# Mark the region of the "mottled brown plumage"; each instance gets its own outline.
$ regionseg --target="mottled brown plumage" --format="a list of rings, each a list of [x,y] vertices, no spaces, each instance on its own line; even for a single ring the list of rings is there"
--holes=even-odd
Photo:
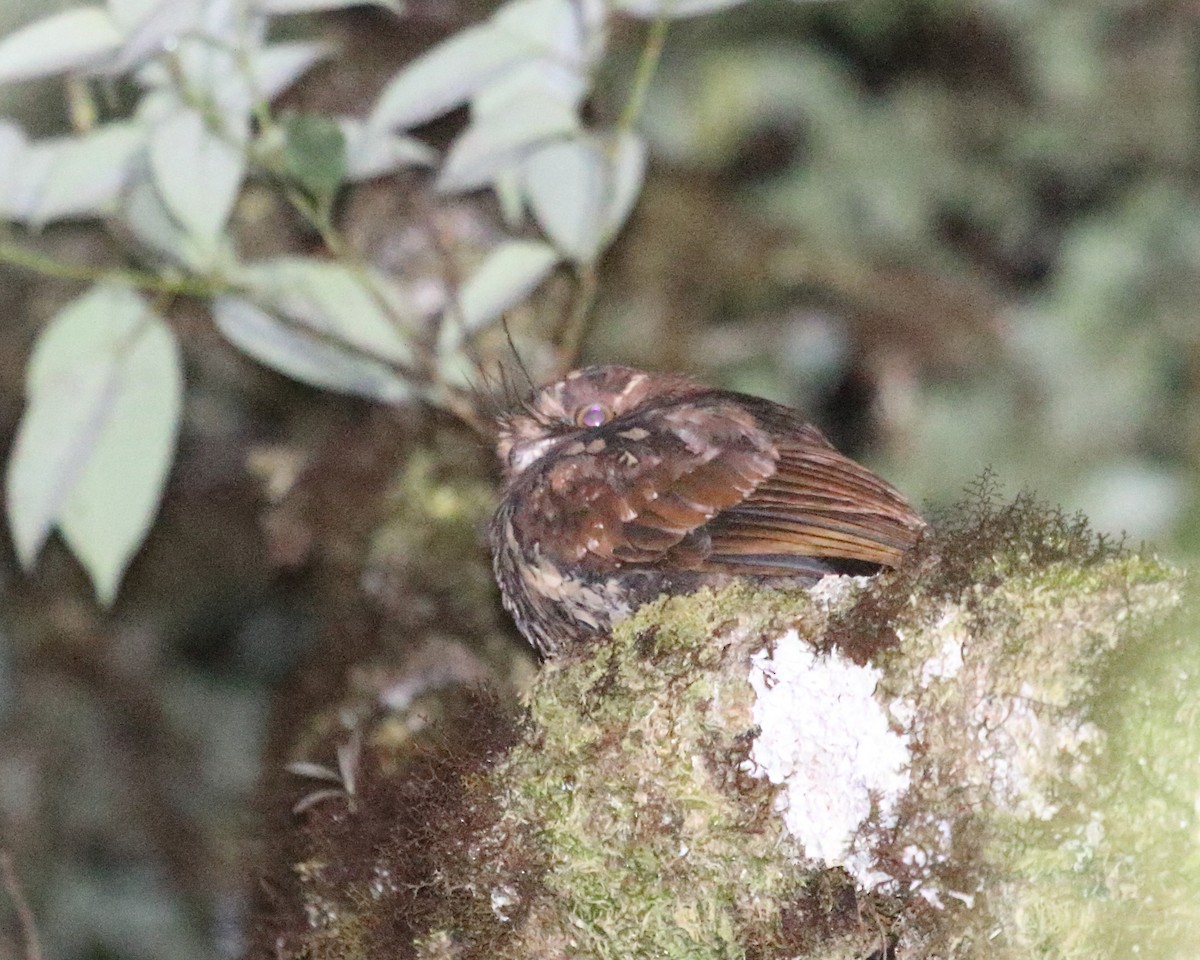
[[[709,389],[680,376],[649,373],[618,365],[580,369],[538,392],[521,412],[502,418],[498,450],[505,475],[504,493],[490,530],[495,569],[505,603],[522,632],[543,655],[550,656],[608,632],[614,622],[661,593],[683,593],[743,576],[809,584],[832,572],[867,572],[895,564],[919,536],[924,523],[898,491],[862,466],[840,454],[795,410],[747,395]]]

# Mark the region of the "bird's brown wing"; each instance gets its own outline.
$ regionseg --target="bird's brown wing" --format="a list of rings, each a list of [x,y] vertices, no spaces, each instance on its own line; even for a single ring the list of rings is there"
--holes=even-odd
[[[777,454],[771,440],[748,412],[733,404],[702,406],[685,403],[678,403],[613,421],[556,452],[529,482],[523,497],[530,505],[529,523],[536,524],[542,549],[562,559],[602,567],[624,564],[697,563],[706,552],[692,546],[693,534],[723,510],[743,502],[776,468]],[[532,531],[519,531],[526,539]]]
[[[922,523],[899,494],[872,473],[836,452],[816,429],[804,424],[793,412],[762,401],[748,406],[748,398],[726,398],[693,403],[676,402],[634,418],[623,418],[585,436],[542,471],[529,495],[543,535],[542,547],[566,559],[602,566],[632,564],[770,574],[819,572],[814,556],[892,565],[915,540]]]
[[[718,514],[705,528],[711,543],[710,565],[730,568],[753,567],[757,573],[785,572],[801,558],[816,557],[893,566],[917,540],[924,523],[899,492],[869,470],[837,452],[814,427],[801,424],[776,442],[779,455],[776,471],[741,502]]]

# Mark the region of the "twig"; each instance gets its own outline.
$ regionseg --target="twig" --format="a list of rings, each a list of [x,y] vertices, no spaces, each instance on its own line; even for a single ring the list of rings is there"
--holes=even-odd
[[[630,93],[618,119],[617,128],[621,131],[631,131],[637,124],[643,111],[650,84],[661,61],[668,29],[668,9],[664,9],[653,22],[638,60]],[[559,362],[564,370],[575,365],[585,337],[598,290],[598,273],[594,263],[582,265],[578,273],[579,291],[574,307],[560,328],[556,337]]]
[[[0,848],[0,882],[11,900],[19,922],[25,949],[25,960],[42,960],[43,955],[34,915],[17,876],[11,856],[7,850]]]
[[[210,279],[182,275],[166,276],[128,268],[99,268],[67,263],[9,241],[0,243],[0,263],[58,279],[84,281],[117,280],[144,291],[169,295],[207,297],[216,292],[216,284]]]
[[[632,129],[639,120],[644,107],[649,87],[661,59],[668,28],[668,17],[665,9],[654,21],[639,58],[630,95],[622,111],[618,121],[618,128],[624,130]]]

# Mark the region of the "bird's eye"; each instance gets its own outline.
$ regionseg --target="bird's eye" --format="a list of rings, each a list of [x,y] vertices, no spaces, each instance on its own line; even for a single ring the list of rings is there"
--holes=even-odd
[[[607,407],[599,403],[594,403],[579,410],[576,416],[577,425],[590,428],[598,427],[607,421],[610,417],[610,412]]]

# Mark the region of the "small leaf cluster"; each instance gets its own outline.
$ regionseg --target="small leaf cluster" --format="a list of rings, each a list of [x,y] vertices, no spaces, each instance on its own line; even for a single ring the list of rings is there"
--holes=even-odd
[[[593,265],[627,219],[641,189],[647,152],[633,125],[669,19],[733,5],[735,0],[509,0],[487,20],[453,35],[399,71],[364,116],[275,115],[272,102],[335,50],[318,40],[275,40],[273,18],[351,6],[350,0],[109,0],[105,5],[71,7],[0,38],[0,84],[65,74],[71,105],[72,134],[34,141],[11,119],[0,118],[0,217],[11,226],[0,243],[0,261],[50,275],[91,281],[92,287],[61,309],[39,336],[28,372],[27,407],[7,469],[7,512],[21,564],[30,567],[56,528],[85,566],[102,601],[110,603],[156,512],[176,446],[184,387],[180,346],[169,321],[172,299],[185,295],[205,300],[219,333],[247,355],[295,380],[387,404],[423,399],[459,412],[474,339],[563,265],[575,270],[582,290],[594,289]],[[442,194],[491,189],[499,201],[509,232],[468,270],[453,270],[433,297],[374,267],[337,229],[334,205],[345,187],[414,167],[437,168],[436,186]],[[279,255],[244,261],[230,226],[239,198],[251,182],[268,183],[316,231],[325,246],[320,256]],[[616,17],[655,17],[630,100],[618,123],[590,127],[582,119]],[[23,245],[21,230],[36,231],[63,219],[95,220],[126,246],[130,267],[102,271],[60,262]],[[409,131],[465,104],[470,120],[443,157]],[[137,97],[128,112],[103,119],[98,95],[117,79],[128,80]],[[376,5],[402,16],[398,2],[380,0]]]

